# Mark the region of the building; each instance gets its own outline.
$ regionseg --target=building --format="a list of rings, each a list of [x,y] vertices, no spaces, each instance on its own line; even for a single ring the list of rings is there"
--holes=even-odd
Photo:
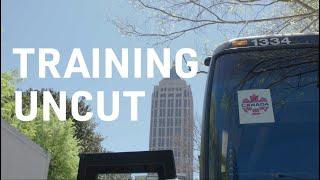
[[[179,179],[185,179],[189,180],[192,179],[193,173],[193,129],[194,125],[193,110],[193,101],[191,89],[189,85],[187,85],[186,81],[182,79],[177,75],[174,66],[170,72],[170,78],[165,78],[160,81],[159,85],[155,86],[152,96],[151,118],[149,146],[150,150],[165,150],[169,149],[173,150],[175,161],[177,174]]]
[[[47,179],[49,163],[50,163],[50,154],[43,149],[32,141],[22,134],[16,129],[1,119],[1,179]]]

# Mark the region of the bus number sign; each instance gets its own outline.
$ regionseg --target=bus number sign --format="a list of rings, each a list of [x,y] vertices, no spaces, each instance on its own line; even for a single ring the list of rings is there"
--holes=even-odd
[[[255,45],[253,46],[268,46],[272,45],[270,46],[281,45],[289,45],[291,42],[288,37],[274,37],[270,38],[264,38],[254,39],[250,41]]]

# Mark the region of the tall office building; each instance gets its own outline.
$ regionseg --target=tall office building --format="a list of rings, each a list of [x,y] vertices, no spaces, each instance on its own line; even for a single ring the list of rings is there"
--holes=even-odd
[[[152,96],[151,118],[149,146],[150,150],[165,150],[169,149],[173,150],[178,178],[189,180],[193,179],[193,129],[194,125],[193,110],[193,101],[191,89],[189,85],[187,85],[186,81],[182,79],[177,75],[174,66],[170,72],[170,78],[165,78],[160,81],[159,85],[155,86]]]

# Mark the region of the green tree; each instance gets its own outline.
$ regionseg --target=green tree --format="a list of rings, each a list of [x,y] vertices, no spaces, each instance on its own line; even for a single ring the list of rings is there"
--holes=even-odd
[[[9,72],[5,73],[1,73],[1,118],[7,119],[8,120],[13,118],[14,116],[14,96],[15,84],[15,80],[13,74],[13,72]]]
[[[27,135],[31,139],[36,136],[35,123],[36,122],[32,121],[28,123],[22,123],[21,121],[17,121],[16,117],[15,116],[15,106],[14,97],[15,85],[17,81],[18,80],[14,78],[15,76],[15,72],[7,72],[5,73],[1,73],[1,120],[5,120],[10,124],[17,128],[23,133]]]
[[[73,125],[73,121],[69,119],[63,122],[58,120],[54,113],[51,113],[51,121],[42,121],[42,108],[40,105],[38,108],[38,114],[36,118],[32,121],[28,122],[23,122],[17,119],[14,111],[15,107],[14,98],[15,82],[16,82],[12,73],[1,73],[1,119],[6,121],[28,137],[30,139],[41,146],[51,154],[51,158],[48,176],[49,179],[58,179],[64,180],[75,179],[77,174],[78,164],[79,159],[78,156],[79,150],[78,141],[76,137],[74,137],[75,129]],[[23,109],[26,113],[27,108]]]
[[[95,131],[96,129],[97,123],[92,119],[88,121],[82,122],[75,120],[72,115],[71,108],[72,107],[70,98],[67,98],[66,107],[66,117],[67,119],[71,119],[73,121],[73,125],[75,128],[75,136],[79,141],[80,148],[80,152],[92,153],[97,152],[103,152],[105,151],[102,146],[101,143],[104,139],[101,134],[100,134]],[[30,91],[37,91],[38,96],[37,101],[38,106],[42,106],[43,102],[43,91],[50,91],[52,95],[56,102],[59,102],[59,92],[52,89],[43,89],[39,90],[29,89],[28,90],[24,92],[23,99],[24,104],[29,105],[30,103]],[[87,104],[84,98],[83,98],[79,100],[78,105],[78,110],[80,115],[84,115],[91,110],[90,106]]]
[[[49,179],[76,179],[78,167],[79,159],[78,155],[80,147],[78,145],[78,140],[74,137],[75,129],[73,126],[73,122],[69,119],[65,121],[59,121],[52,111],[50,121],[42,121],[42,109],[38,107],[38,114],[37,118],[33,121],[37,122],[36,131],[36,136],[32,140],[36,143],[40,145],[50,153],[51,158],[48,176]]]

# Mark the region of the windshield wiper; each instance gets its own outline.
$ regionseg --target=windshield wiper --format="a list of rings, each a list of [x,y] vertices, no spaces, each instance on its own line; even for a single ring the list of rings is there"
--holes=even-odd
[[[269,179],[271,175],[272,179],[286,179],[303,180],[316,180],[320,178],[310,175],[312,174],[306,173],[302,173],[298,175],[295,172],[293,176],[292,173],[274,173],[254,172],[247,172],[245,173],[238,173],[239,176],[245,177],[258,178],[265,177],[263,178],[269,177]]]
[[[308,180],[311,178],[306,178],[302,177],[294,176],[287,174],[279,173],[275,173],[271,175],[276,178],[277,178],[281,179],[279,178],[295,179],[300,180]]]

